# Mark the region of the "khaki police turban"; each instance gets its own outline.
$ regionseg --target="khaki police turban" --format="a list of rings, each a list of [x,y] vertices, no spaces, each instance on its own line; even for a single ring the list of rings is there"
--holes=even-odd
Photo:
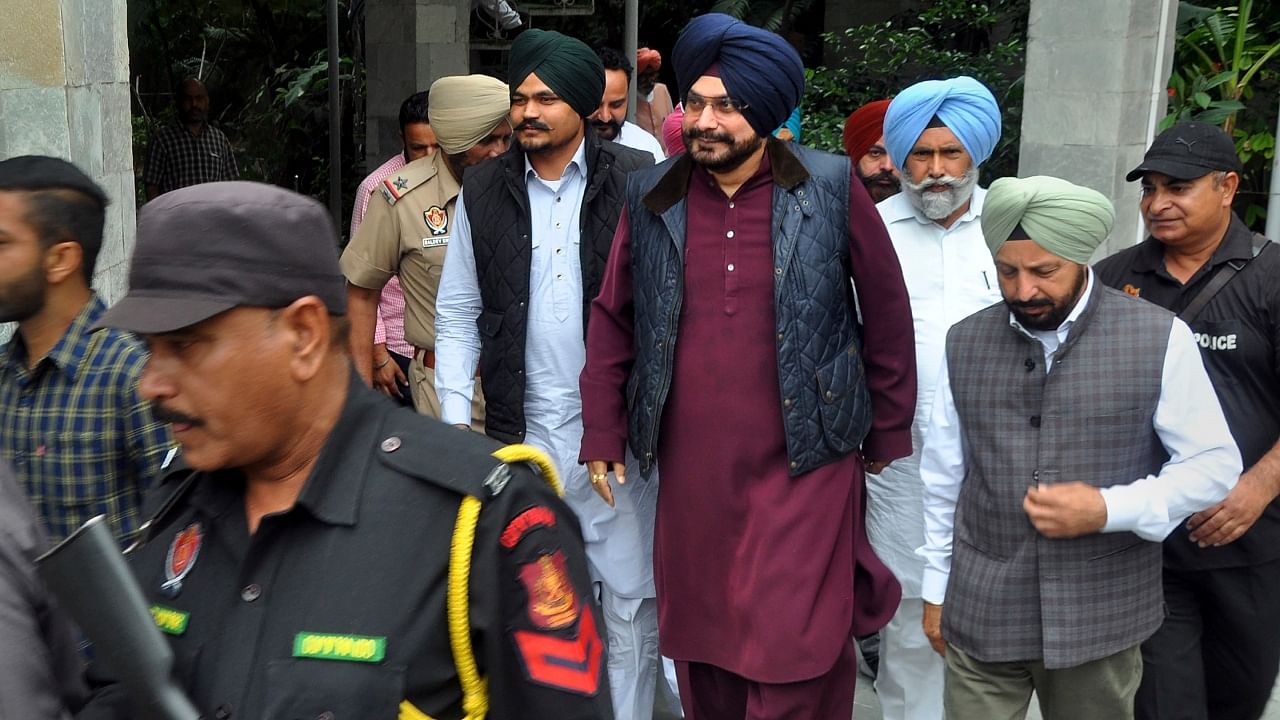
[[[1099,192],[1053,177],[1036,176],[1025,178],[1001,178],[992,183],[984,199],[981,214],[981,225],[987,244],[994,256],[1019,225],[1032,241],[1053,254],[1076,263],[1087,264],[1096,248],[1107,238],[1113,225],[1115,213],[1112,203]]]
[[[428,117],[432,128],[443,151],[451,155],[463,153],[488,136],[499,123],[507,119],[510,109],[510,92],[506,84],[496,78],[478,75],[441,77],[430,86]]]

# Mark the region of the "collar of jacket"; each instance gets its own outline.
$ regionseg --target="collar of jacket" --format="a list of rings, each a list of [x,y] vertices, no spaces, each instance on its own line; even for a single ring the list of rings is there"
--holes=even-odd
[[[607,170],[616,160],[615,155],[584,120],[585,157],[587,169],[587,185],[584,195],[584,201],[588,201],[597,193],[605,178],[605,174],[596,170]],[[518,198],[527,201],[527,194],[525,184],[525,154],[516,143],[512,141],[511,148],[497,159],[502,164],[504,175],[510,187]]]
[[[660,215],[687,196],[689,178],[694,165],[687,151],[679,155],[662,177],[644,198],[643,203],[650,211]],[[790,143],[771,137],[766,142],[766,151],[769,155],[772,176],[774,184],[788,190],[809,179],[810,174],[796,154],[790,148]]]

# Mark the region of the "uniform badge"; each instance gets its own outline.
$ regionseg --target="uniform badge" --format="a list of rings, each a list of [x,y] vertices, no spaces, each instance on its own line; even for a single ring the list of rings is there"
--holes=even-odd
[[[202,542],[202,529],[199,522],[193,522],[175,536],[167,552],[165,567],[166,580],[161,586],[161,590],[174,594],[181,590],[183,580],[191,570],[197,560]]]
[[[1141,289],[1130,284],[1125,284],[1123,288],[1124,292],[1134,297],[1139,297],[1140,295]]]
[[[434,236],[444,235],[448,233],[448,222],[449,220],[447,210],[437,205],[433,205],[423,212],[424,219],[427,226]]]
[[[525,586],[528,596],[528,614],[534,626],[544,629],[557,629],[567,627],[576,621],[580,611],[579,602],[567,572],[566,563],[562,553],[557,551],[549,555],[540,555],[537,560],[523,566],[520,570],[520,577]]]

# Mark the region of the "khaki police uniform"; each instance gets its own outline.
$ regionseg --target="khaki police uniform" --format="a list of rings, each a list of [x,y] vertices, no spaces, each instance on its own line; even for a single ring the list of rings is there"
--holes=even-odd
[[[461,186],[454,177],[442,152],[408,164],[382,181],[371,199],[360,227],[341,256],[341,268],[348,281],[357,286],[380,291],[392,275],[399,275],[405,299],[405,338],[415,349],[409,381],[414,402],[419,411],[433,417],[440,417],[440,404],[434,387],[436,300],[447,247],[453,233],[455,202]],[[478,383],[472,409],[473,427],[483,433],[484,404]]]
[[[506,465],[491,455],[499,446],[482,435],[454,429],[387,402],[352,375],[347,402],[293,508],[264,517],[254,534],[246,528],[243,482],[236,471],[172,470],[157,489],[142,545],[129,559],[154,618],[176,654],[174,676],[205,719],[309,718],[369,720],[455,720],[461,717],[522,720],[612,718],[601,612],[594,602],[579,526],[572,512],[528,465]],[[109,667],[91,668],[94,696],[79,720],[123,720],[137,717]],[[470,529],[472,551],[455,556]]]

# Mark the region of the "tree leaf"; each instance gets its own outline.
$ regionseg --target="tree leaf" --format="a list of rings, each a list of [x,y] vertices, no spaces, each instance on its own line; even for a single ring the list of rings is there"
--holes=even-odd
[[[1213,100],[1206,92],[1201,91],[1196,93],[1192,96],[1195,102],[1200,108],[1208,108]]]

